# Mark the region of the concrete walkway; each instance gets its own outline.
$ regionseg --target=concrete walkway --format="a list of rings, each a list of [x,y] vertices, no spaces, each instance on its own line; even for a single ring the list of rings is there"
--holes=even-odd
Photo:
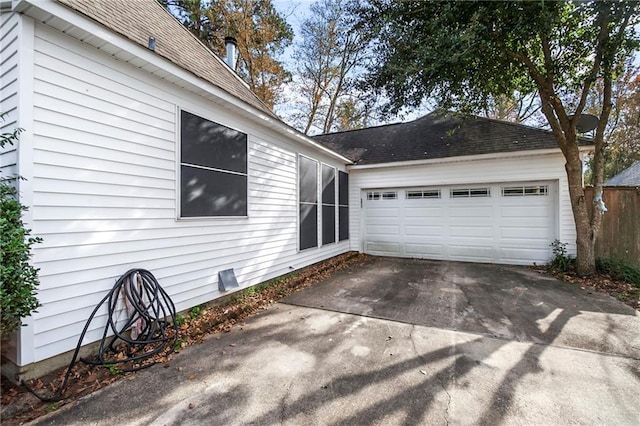
[[[74,405],[39,420],[37,424],[83,425],[89,424],[184,425],[284,424],[290,425],[445,424],[549,424],[640,425],[640,318],[635,311],[606,296],[581,290],[576,286],[552,280],[526,268],[378,258],[363,268],[355,265],[249,319],[246,326],[184,350],[168,364],[156,366],[95,393]]]

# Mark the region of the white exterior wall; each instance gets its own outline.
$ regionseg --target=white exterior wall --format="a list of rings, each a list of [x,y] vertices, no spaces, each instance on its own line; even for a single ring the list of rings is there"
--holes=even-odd
[[[464,161],[453,159],[408,166],[384,166],[380,167],[354,166],[349,170],[350,193],[350,232],[351,250],[363,251],[363,238],[361,208],[362,190],[403,187],[433,187],[449,185],[537,181],[547,181],[552,180],[558,182],[558,217],[556,221],[558,225],[558,237],[560,241],[568,243],[568,249],[571,254],[575,254],[576,247],[575,243],[576,235],[573,214],[571,208],[566,175],[564,169],[565,159],[559,151],[556,153],[548,154],[504,155],[491,159],[465,159]]]
[[[349,249],[348,241],[298,252],[297,155],[301,153],[344,171],[344,163],[241,117],[219,104],[215,104],[48,27],[36,24],[34,48],[33,232],[45,240],[35,248],[34,263],[40,270],[39,300],[43,305],[23,333],[32,337],[33,349],[25,348],[19,365],[40,361],[74,348],[80,333],[91,311],[121,275],[131,268],[143,268],[152,271],[180,311],[219,297],[217,272],[234,267],[241,289],[344,252]],[[249,168],[248,218],[177,219],[178,187],[179,108],[248,134]],[[105,308],[93,321],[84,343],[100,339],[106,313]]]
[[[18,77],[19,73],[18,64],[19,26],[20,16],[8,10],[1,10],[0,15],[0,112],[4,114],[4,118],[0,123],[0,133],[6,133],[11,132],[18,127]],[[6,178],[11,177],[17,173],[17,145],[10,145],[0,149],[0,178]]]

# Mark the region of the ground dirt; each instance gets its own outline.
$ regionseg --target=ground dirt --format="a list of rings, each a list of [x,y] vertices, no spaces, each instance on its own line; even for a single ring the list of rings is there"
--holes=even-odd
[[[173,345],[163,352],[143,362],[152,366],[156,362],[168,366],[167,362],[179,355],[180,350],[190,345],[202,342],[207,335],[229,332],[235,327],[243,328],[245,319],[258,311],[266,309],[281,298],[324,279],[335,272],[356,264],[363,266],[376,259],[366,255],[350,252],[276,279],[250,289],[246,289],[215,305],[199,307],[181,315],[178,334]],[[24,387],[11,384],[8,380],[1,380],[1,397],[2,409],[0,419],[3,425],[19,425],[55,410],[80,398],[125,377],[135,376],[135,372],[123,372],[132,365],[92,366],[78,361],[70,373],[68,383],[59,400],[46,402],[41,401]],[[538,268],[563,280],[580,286],[584,291],[591,292],[597,291],[607,293],[640,311],[640,289],[629,284],[615,281],[607,276],[595,276],[588,278],[581,278],[568,274],[557,273],[545,268]],[[65,368],[38,379],[30,381],[29,385],[40,394],[51,396],[59,389],[66,372]],[[114,354],[115,359],[127,357],[123,352]]]

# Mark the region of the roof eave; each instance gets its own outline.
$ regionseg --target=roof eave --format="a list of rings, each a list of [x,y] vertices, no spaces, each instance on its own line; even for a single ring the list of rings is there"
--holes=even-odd
[[[560,148],[549,148],[547,149],[541,149],[521,151],[515,151],[499,153],[492,153],[450,157],[427,159],[391,162],[359,165],[355,164],[348,166],[349,170],[357,170],[415,166],[448,163],[471,161],[491,159],[502,159],[523,157],[537,155],[542,155],[561,154]],[[585,154],[595,147],[592,145],[579,147],[581,154]]]
[[[346,164],[352,164],[351,160],[315,142],[309,137],[294,129],[278,119],[239,99],[222,89],[203,79],[165,58],[143,47],[137,43],[115,32],[95,21],[68,7],[53,0],[48,1],[38,0],[13,0],[12,9],[16,12],[28,14],[30,8],[34,8],[40,12],[44,12],[99,38],[108,43],[112,44],[162,70],[173,75],[198,91],[204,92],[216,99],[234,107],[238,111],[255,122],[265,125],[283,135],[291,137],[315,150],[320,151]]]

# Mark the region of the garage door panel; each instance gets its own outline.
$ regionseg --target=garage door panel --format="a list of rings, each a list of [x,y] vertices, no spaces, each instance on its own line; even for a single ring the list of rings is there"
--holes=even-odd
[[[523,210],[526,210],[527,216],[529,218],[548,218],[552,210],[549,206],[541,206],[525,204],[521,206],[504,206],[500,208],[500,218],[522,218]]]
[[[367,253],[379,255],[396,255],[396,256],[400,254],[400,244],[396,243],[380,241],[371,241],[366,244],[367,249]]]
[[[503,227],[500,231],[501,242],[503,240],[507,241],[510,240],[516,241],[522,245],[526,245],[529,241],[533,241],[544,240],[548,244],[549,238],[552,238],[553,236],[548,229],[542,228],[518,228],[504,229]],[[527,234],[529,235],[525,238],[522,236]]]
[[[409,256],[422,257],[427,257],[435,259],[445,259],[444,253],[445,249],[445,244],[425,244],[405,243],[405,254]]]
[[[411,236],[432,237],[444,237],[444,230],[442,226],[432,225],[424,225],[422,226],[404,226],[405,231],[406,239],[410,241]]]
[[[537,249],[532,247],[524,248],[520,248],[512,247],[514,248],[503,247],[499,249],[499,255],[502,263],[518,264],[529,263],[527,264],[533,263],[531,259],[540,259],[538,260],[532,260],[535,262],[543,263],[548,261],[549,259],[548,251],[544,248],[539,248]]]
[[[367,209],[367,218],[371,218],[382,217],[387,218],[391,217],[394,218],[398,217],[399,213],[399,208],[376,208],[374,209]]]
[[[448,212],[448,216],[454,218],[487,218],[491,220],[493,216],[493,206],[476,206],[468,205],[466,206],[451,206]]]
[[[383,235],[387,235],[396,237],[400,235],[400,226],[396,225],[368,225],[367,228],[369,235],[377,237]]]
[[[405,218],[409,219],[413,219],[418,218],[418,219],[431,218],[440,218],[444,213],[444,207],[425,207],[421,208],[413,207],[406,207],[404,210],[404,214]]]
[[[481,245],[473,246],[475,245],[463,245],[449,244],[448,251],[449,257],[461,260],[486,261],[490,262],[494,259],[495,255],[493,247],[488,247]]]
[[[486,238],[489,240],[493,239],[493,226],[456,226],[450,228],[450,236],[453,237],[476,238]]]
[[[546,262],[551,254],[550,244],[557,236],[556,220],[558,213],[552,193],[557,195],[556,182],[535,183],[481,184],[469,186],[468,194],[476,194],[484,188],[491,196],[464,196],[464,187],[455,187],[453,192],[459,197],[451,198],[452,186],[420,190],[411,189],[408,199],[406,190],[394,188],[381,190],[395,193],[398,197],[391,199],[364,199],[364,246],[367,253],[382,255],[518,264],[526,264]],[[542,195],[527,193],[531,188],[547,188]],[[434,194],[440,194],[441,198],[427,198]],[[521,193],[516,193],[519,188],[523,189]]]

